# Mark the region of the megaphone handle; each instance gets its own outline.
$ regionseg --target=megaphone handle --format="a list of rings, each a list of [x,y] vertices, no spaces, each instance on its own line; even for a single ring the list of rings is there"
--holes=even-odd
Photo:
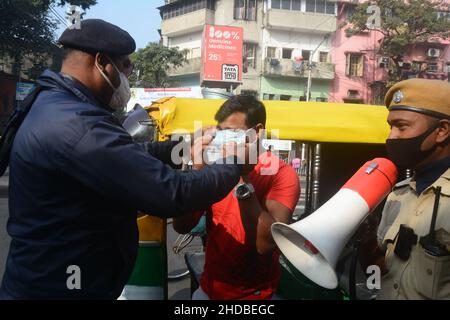
[[[357,239],[354,243],[353,250],[350,263],[349,278],[349,299],[352,300],[357,300],[356,285],[356,272],[359,253],[360,248],[362,244],[362,240],[361,239]]]

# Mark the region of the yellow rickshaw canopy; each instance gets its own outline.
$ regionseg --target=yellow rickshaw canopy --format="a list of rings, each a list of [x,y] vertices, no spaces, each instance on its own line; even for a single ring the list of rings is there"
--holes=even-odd
[[[278,139],[289,140],[324,142],[359,143],[384,144],[389,133],[389,127],[386,121],[388,110],[383,106],[353,104],[281,101],[263,101],[267,111],[267,128],[269,134],[273,133]],[[196,128],[216,124],[214,117],[217,111],[225,100],[194,99],[178,98],[165,98],[152,103],[152,109],[156,107],[158,111],[150,114],[158,120],[160,134],[166,137],[175,133],[194,132],[195,122],[198,122]]]

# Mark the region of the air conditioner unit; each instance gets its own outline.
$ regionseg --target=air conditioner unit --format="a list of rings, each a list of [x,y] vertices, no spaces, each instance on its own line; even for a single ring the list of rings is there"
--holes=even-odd
[[[440,49],[433,48],[429,48],[431,49],[428,49],[427,56],[429,57],[436,58],[440,56]]]

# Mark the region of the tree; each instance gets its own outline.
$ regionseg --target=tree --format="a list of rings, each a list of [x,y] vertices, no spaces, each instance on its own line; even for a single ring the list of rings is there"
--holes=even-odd
[[[440,39],[448,39],[450,36],[450,21],[448,17],[438,17],[438,11],[448,11],[449,7],[444,1],[416,0],[401,1],[397,0],[376,0],[369,3],[359,4],[354,13],[348,21],[351,25],[346,31],[350,35],[368,30],[369,15],[367,12],[368,5],[376,5],[380,10],[380,25],[372,28],[378,32],[382,33],[383,37],[379,44],[378,53],[381,55],[390,57],[391,64],[387,86],[388,87],[402,79],[402,70],[401,66],[402,59],[405,54],[412,45]]]
[[[130,78],[131,85],[135,87],[140,87],[155,88],[160,87],[162,88],[170,86],[170,79],[168,79],[167,70],[180,67],[187,61],[186,56],[186,51],[175,48],[171,48],[155,43],[151,43],[145,48],[139,50],[131,55],[131,60],[135,66],[135,72]]]
[[[29,60],[36,66],[29,72],[34,75],[38,72],[39,66],[44,66],[48,65],[49,60],[54,60],[52,54],[56,54],[56,61],[60,57],[60,53],[55,43],[55,31],[58,24],[57,20],[50,15],[50,8],[55,5],[60,6],[64,6],[68,4],[78,5],[84,9],[96,4],[96,0],[0,0],[0,57],[8,57],[13,59],[17,65],[21,66],[25,58]]]

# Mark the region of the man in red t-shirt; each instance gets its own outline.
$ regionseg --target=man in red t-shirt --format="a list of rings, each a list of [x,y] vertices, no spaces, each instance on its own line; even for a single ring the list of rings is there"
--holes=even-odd
[[[200,288],[194,294],[193,299],[210,299],[214,300],[237,299],[256,300],[271,299],[278,286],[280,276],[279,253],[271,234],[271,225],[276,222],[289,223],[298,201],[300,193],[300,186],[298,176],[292,167],[288,165],[269,151],[260,155],[256,165],[246,165],[241,180],[233,192],[221,201],[206,209],[207,217],[207,239],[204,271],[201,277]],[[219,130],[229,129],[238,130],[255,129],[258,141],[262,136],[266,121],[266,113],[264,105],[253,97],[246,95],[238,95],[225,102],[216,115]],[[203,213],[199,212],[191,215],[175,218],[173,224],[176,231],[180,233],[187,233],[196,226]]]

